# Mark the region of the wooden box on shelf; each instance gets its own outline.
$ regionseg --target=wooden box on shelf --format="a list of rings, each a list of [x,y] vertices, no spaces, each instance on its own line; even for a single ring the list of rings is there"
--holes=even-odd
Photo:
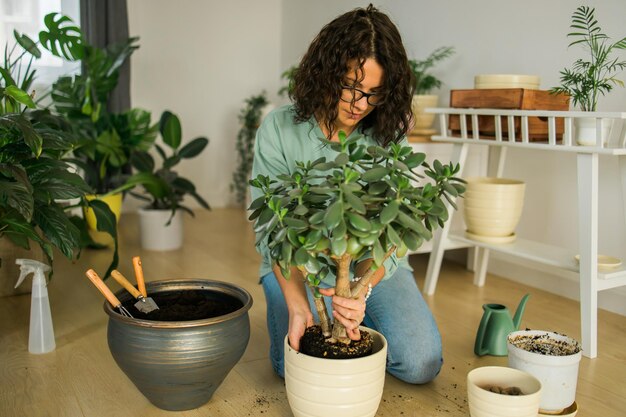
[[[451,90],[450,105],[454,108],[476,108],[534,110],[544,110],[565,111],[569,110],[569,96],[561,94],[552,94],[546,90],[537,90],[517,88],[509,89],[477,89]],[[528,123],[529,141],[545,141],[548,137],[548,118],[528,117]],[[495,117],[489,116],[478,116],[479,131],[482,137],[489,136],[495,136]],[[450,128],[455,136],[461,132],[461,126],[459,116],[451,115],[449,123]],[[514,117],[514,127],[516,140],[521,142],[521,130],[520,117]],[[556,118],[556,125],[557,140],[561,139],[564,128],[563,118]],[[506,117],[501,117],[503,140],[508,136],[508,123]],[[471,116],[466,116],[468,135],[472,135],[472,123]]]

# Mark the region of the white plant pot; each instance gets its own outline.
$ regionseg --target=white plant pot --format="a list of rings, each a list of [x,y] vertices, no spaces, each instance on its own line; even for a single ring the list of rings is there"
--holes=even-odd
[[[591,118],[578,118],[574,120],[575,130],[575,136],[577,144],[585,146],[597,146],[597,119],[589,117]],[[608,138],[612,122],[612,119],[602,119],[601,136],[603,145],[606,146],[608,142]]]
[[[577,353],[563,356],[555,356],[532,352],[528,351],[514,345],[511,341],[518,337],[539,337],[563,343],[573,347],[579,346],[578,342],[564,335],[552,332],[542,331],[525,330],[510,333],[507,340],[508,354],[508,363],[509,367],[524,371],[536,377],[542,383],[542,392],[539,407],[541,411],[547,414],[557,414],[574,403],[575,399],[579,365],[582,355],[580,349]]]
[[[351,359],[327,359],[314,357],[299,353],[291,348],[286,337],[284,342],[285,362],[285,381],[288,400],[294,417],[327,417],[331,416],[352,417],[375,416],[382,396],[385,378],[387,343],[383,335],[369,328],[362,328],[371,334],[374,340],[373,353],[366,357]]]
[[[466,179],[467,183],[464,198],[465,209],[463,213],[468,232],[475,236],[494,237],[505,237],[514,239],[514,233],[522,213],[525,191],[525,182],[511,179],[488,177],[471,177]]]
[[[183,211],[177,210],[169,225],[167,223],[171,215],[171,210],[157,210],[141,208],[138,211],[140,227],[141,245],[143,249],[158,251],[168,251],[178,249],[182,247],[183,239]]]
[[[414,118],[414,125],[412,131],[419,134],[430,133],[435,118],[435,114],[425,113],[423,109],[437,107],[438,101],[438,95],[414,95],[412,99],[412,110]]]

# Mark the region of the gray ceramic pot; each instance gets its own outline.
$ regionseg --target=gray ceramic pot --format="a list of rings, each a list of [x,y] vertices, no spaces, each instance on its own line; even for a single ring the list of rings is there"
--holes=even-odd
[[[187,290],[209,290],[218,296],[224,294],[238,299],[243,306],[237,310],[222,316],[201,320],[171,322],[134,319],[122,316],[107,303],[103,307],[109,316],[108,331],[108,344],[113,357],[118,365],[142,393],[156,406],[162,409],[175,411],[194,409],[206,403],[244,353],[249,340],[250,330],[248,311],[252,305],[252,298],[246,290],[230,283],[200,279],[186,279],[151,282],[147,284],[148,295],[154,295],[161,292]],[[130,299],[130,294],[118,291],[117,295],[122,303]]]

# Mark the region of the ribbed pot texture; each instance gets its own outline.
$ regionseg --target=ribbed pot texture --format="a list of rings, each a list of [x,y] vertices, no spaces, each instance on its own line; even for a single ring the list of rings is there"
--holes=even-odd
[[[294,417],[329,417],[333,416],[350,417],[371,417],[375,415],[382,397],[385,378],[387,343],[383,335],[369,328],[361,328],[371,333],[374,340],[373,354],[365,357],[353,359],[330,359],[318,358],[299,353],[291,348],[285,337],[285,380],[288,399]]]
[[[250,331],[248,312],[252,304],[252,298],[246,290],[230,283],[201,279],[186,279],[151,282],[147,284],[148,296],[161,292],[187,290],[206,290],[229,295],[238,299],[244,306],[233,312],[222,316],[201,320],[171,322],[142,320],[123,317],[106,302],[104,308],[109,317],[108,330],[108,342],[111,353],[117,364],[148,400],[161,409],[174,411],[187,410],[197,408],[209,401],[213,394],[243,354],[249,341]],[[118,292],[117,296],[122,303],[130,299],[128,293]]]

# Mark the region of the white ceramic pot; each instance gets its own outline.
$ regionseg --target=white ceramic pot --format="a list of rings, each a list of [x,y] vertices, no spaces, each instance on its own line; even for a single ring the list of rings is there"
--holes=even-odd
[[[542,331],[524,330],[510,333],[507,338],[508,356],[508,363],[509,367],[524,371],[534,376],[541,382],[543,389],[540,402],[540,409],[547,414],[557,414],[574,403],[575,398],[579,365],[582,355],[578,342],[564,335],[552,332]],[[573,350],[578,350],[577,353],[561,356],[550,355],[532,352],[516,346],[516,341],[520,341],[521,338],[525,339],[529,338],[544,341],[553,341],[564,344]]]
[[[182,247],[183,239],[183,211],[177,210],[169,225],[167,223],[171,216],[171,210],[157,210],[141,208],[138,210],[141,240],[141,245],[143,249],[158,251],[168,251],[178,249]]]
[[[366,357],[351,359],[328,359],[318,358],[299,353],[291,348],[286,337],[284,342],[285,360],[285,380],[287,396],[294,417],[326,417],[330,416],[353,417],[375,416],[382,396],[385,378],[387,343],[383,335],[369,328],[362,328],[363,331],[368,331],[374,339],[373,353]]]
[[[525,190],[525,182],[511,179],[487,177],[471,177],[466,179],[467,183],[464,198],[464,219],[468,232],[474,235],[492,237],[505,237],[514,236],[515,229],[520,219],[522,213]]]
[[[414,95],[412,99],[412,110],[414,117],[414,125],[412,131],[419,134],[426,134],[430,133],[435,118],[435,114],[425,113],[423,109],[437,107],[438,101],[438,95]]]
[[[468,402],[471,417],[493,417],[497,416],[516,417],[537,417],[542,387],[538,379],[527,373],[519,370],[497,366],[486,366],[477,368],[469,372],[467,378]],[[518,387],[523,395],[509,395],[492,392],[488,389],[495,386],[505,388]]]
[[[574,120],[575,130],[575,136],[577,144],[585,146],[597,146],[597,120],[594,118],[578,118]],[[612,122],[612,119],[602,119],[601,133],[602,143],[606,146]]]

